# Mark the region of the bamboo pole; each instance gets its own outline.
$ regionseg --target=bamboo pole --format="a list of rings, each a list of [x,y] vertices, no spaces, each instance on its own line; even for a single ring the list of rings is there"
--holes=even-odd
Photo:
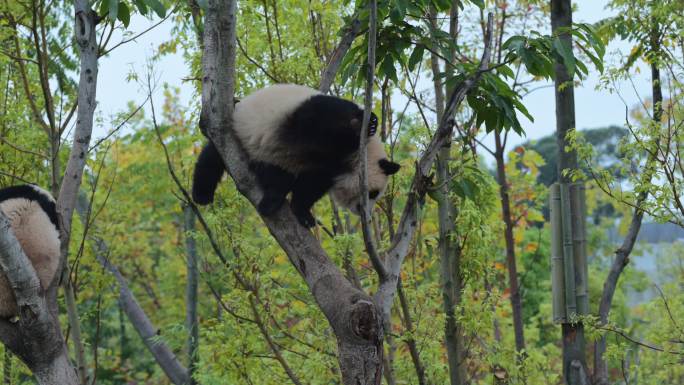
[[[577,305],[575,293],[575,275],[573,237],[572,233],[571,202],[569,190],[569,185],[565,183],[560,183],[561,209],[562,236],[563,244],[563,258],[564,280],[566,319],[569,321],[573,316],[577,314]]]
[[[575,289],[574,294],[576,299],[577,311],[577,315],[585,315],[589,313],[588,302],[588,275],[587,252],[587,245],[585,219],[586,208],[585,187],[583,183],[575,183],[570,186],[572,232],[573,242],[573,257],[575,276]]]
[[[552,291],[553,321],[560,323],[566,321],[565,300],[563,257],[562,226],[561,211],[561,200],[560,185],[555,183],[550,186],[550,219],[551,241],[551,257]]]

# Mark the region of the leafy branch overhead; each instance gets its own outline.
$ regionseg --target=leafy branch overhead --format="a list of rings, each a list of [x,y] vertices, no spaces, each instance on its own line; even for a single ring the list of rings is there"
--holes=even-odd
[[[101,18],[105,18],[110,22],[120,21],[125,27],[129,26],[132,12],[135,10],[140,14],[144,16],[150,16],[154,13],[160,18],[165,18],[167,10],[160,0],[97,0],[94,5],[93,8],[98,10],[98,14]]]

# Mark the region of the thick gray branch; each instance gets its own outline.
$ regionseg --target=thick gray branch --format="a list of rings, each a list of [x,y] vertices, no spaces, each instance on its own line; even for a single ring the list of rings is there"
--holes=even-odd
[[[61,223],[62,258],[67,255],[70,236],[72,216],[81,182],[83,171],[86,161],[93,125],[93,119],[96,102],[96,91],[98,71],[98,49],[96,41],[96,13],[91,10],[87,0],[75,0],[75,39],[80,51],[80,76],[77,103],[78,107],[76,124],[71,151],[60,189],[57,205]]]
[[[14,324],[4,320],[0,320],[0,340],[14,353],[24,361],[34,374],[41,385],[54,384],[75,385],[79,383],[75,371],[69,362],[66,348],[57,321],[49,310],[43,292],[42,287],[34,269],[11,230],[10,223],[6,216],[0,211],[0,266],[14,292],[20,314],[18,323]]]
[[[328,93],[339,69],[339,67],[343,59],[356,37],[359,36],[361,28],[361,23],[357,15],[354,16],[348,26],[346,26],[345,31],[338,45],[332,54],[328,63],[321,76],[321,80],[319,86],[319,92]]]
[[[176,356],[166,344],[157,338],[159,329],[155,327],[138,302],[128,286],[126,281],[117,268],[105,257],[108,253],[108,247],[102,239],[93,237],[96,244],[96,257],[99,263],[116,279],[119,289],[119,302],[131,323],[138,333],[157,363],[174,385],[186,385],[190,383],[190,377],[186,368],[182,366]],[[78,199],[76,209],[83,223],[88,223],[88,206],[87,198],[81,194]]]

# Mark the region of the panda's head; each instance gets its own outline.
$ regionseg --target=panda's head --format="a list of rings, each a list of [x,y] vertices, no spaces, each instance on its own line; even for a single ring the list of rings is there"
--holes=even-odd
[[[368,186],[370,207],[373,207],[375,203],[384,193],[390,176],[396,173],[400,169],[400,165],[389,160],[384,149],[384,146],[378,136],[370,136],[367,148],[368,180]],[[352,172],[340,176],[330,191],[331,196],[337,204],[348,209],[359,216],[361,206],[359,176],[359,172],[358,167],[355,167]]]

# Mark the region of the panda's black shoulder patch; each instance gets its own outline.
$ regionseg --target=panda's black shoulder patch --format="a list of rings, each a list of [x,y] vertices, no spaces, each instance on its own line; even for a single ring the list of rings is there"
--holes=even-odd
[[[325,163],[347,161],[352,154],[358,150],[360,127],[360,123],[363,116],[363,110],[353,102],[338,97],[323,95],[315,95],[302,102],[292,112],[280,127],[279,134],[283,144],[293,146],[301,163],[312,165],[320,165]]]
[[[59,230],[58,217],[55,202],[49,198],[49,197],[33,188],[31,185],[17,185],[0,189],[0,202],[16,198],[21,198],[37,202],[41,207],[55,227]]]
[[[350,123],[353,119],[363,117],[363,111],[353,102],[337,97],[326,95],[314,95],[301,103],[292,113],[285,124],[293,126],[295,133],[313,133],[322,131],[351,130]]]

